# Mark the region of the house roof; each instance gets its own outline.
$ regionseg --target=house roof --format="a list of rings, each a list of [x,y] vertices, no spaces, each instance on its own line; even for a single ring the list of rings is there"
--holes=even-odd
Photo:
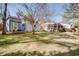
[[[70,19],[72,20],[64,20],[60,23],[63,24],[76,24],[74,23],[78,22],[78,20]]]
[[[21,22],[21,19],[18,18],[13,16],[10,16],[9,19],[14,22]]]

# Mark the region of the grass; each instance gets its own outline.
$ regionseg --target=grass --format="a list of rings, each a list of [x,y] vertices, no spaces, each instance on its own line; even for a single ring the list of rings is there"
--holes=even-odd
[[[34,35],[31,33],[27,33],[25,34],[19,34],[15,35],[17,34],[13,35],[0,35],[0,45],[6,44],[17,43],[20,41],[27,40],[38,40],[42,37],[44,37],[50,34],[46,33],[35,33]]]
[[[75,50],[65,53],[58,52],[54,51],[55,52],[51,51],[46,52],[48,51],[39,52],[41,51],[29,51],[25,52],[19,51],[8,53],[4,54],[4,56],[79,56],[79,49]]]
[[[37,32],[33,35],[32,33],[25,33],[25,34],[10,34],[10,35],[0,35],[0,45],[4,45],[4,44],[13,44],[13,43],[19,43],[19,42],[23,42],[24,41],[24,42],[27,42],[27,41],[39,41],[39,42],[43,42],[43,43],[50,43],[52,39],[52,40],[56,38],[66,38],[66,39],[72,36],[64,35],[59,33],[50,33],[50,32]],[[57,36],[57,35],[61,37],[54,37]],[[50,37],[47,36],[52,35]],[[67,37],[66,37],[67,36]],[[46,37],[46,38],[45,38]],[[45,39],[44,38],[45,38]]]
[[[59,56],[79,56],[79,48],[77,49],[72,51],[72,50],[66,53],[59,53],[55,55]]]
[[[60,38],[58,39],[63,38],[67,38],[65,39],[70,38],[72,37],[70,36],[69,36],[66,34],[56,33],[58,32],[54,33],[42,32],[37,32],[33,35],[32,33],[18,34],[12,34],[4,35],[0,35],[0,47],[5,48],[7,48],[7,46],[13,44],[18,43],[22,43],[35,42],[40,42],[41,45],[41,43],[48,44],[56,44],[66,47],[68,47],[68,43],[55,42],[52,40],[58,38],[56,39]],[[20,56],[25,55],[45,55],[46,51],[45,52],[44,54],[39,51],[34,51],[30,52],[32,51],[28,52],[24,52],[24,53],[20,51],[16,51],[18,52],[14,52],[6,54],[7,55],[12,55],[10,56],[14,55],[17,56],[15,55],[19,56],[20,54]],[[66,53],[60,53],[60,52],[57,54],[53,54],[52,50],[51,52],[50,50],[49,53],[51,55],[79,55],[79,51],[78,53],[79,49],[77,50],[68,52]],[[58,36],[60,37],[55,37]],[[71,47],[70,45],[69,47]],[[66,44],[67,44],[67,45],[66,46]]]

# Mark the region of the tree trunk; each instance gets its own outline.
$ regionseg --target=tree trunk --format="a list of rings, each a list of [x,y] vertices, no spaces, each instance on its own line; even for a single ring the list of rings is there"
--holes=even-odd
[[[35,34],[34,24],[32,24],[32,33]]]
[[[2,17],[3,24],[3,28],[2,33],[3,35],[6,34],[6,23],[7,11],[7,3],[4,4],[5,8],[4,6],[5,10],[4,8],[4,13]]]

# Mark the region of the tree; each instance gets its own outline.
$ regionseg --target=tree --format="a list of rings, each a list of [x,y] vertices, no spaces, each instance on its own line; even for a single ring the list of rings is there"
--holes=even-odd
[[[72,3],[68,4],[66,9],[64,13],[64,17],[67,21],[68,18],[68,20],[73,19],[78,20],[79,16],[79,9],[78,11],[79,7],[79,4],[77,3]]]
[[[6,23],[7,11],[7,3],[5,3],[4,6],[4,10],[2,18],[3,26],[2,34],[4,34],[2,35],[6,34]]]
[[[79,4],[77,3],[71,3],[69,4],[68,5],[65,12],[64,13],[64,19],[68,21],[71,20],[73,21],[71,22],[75,25],[73,26],[77,26],[79,29],[78,24],[75,23],[79,23]]]
[[[43,19],[48,17],[53,14],[52,13],[48,8],[48,5],[45,3],[39,3],[37,4],[31,4],[30,6],[26,4],[22,5],[24,6],[26,10],[26,14],[24,15],[24,19],[28,21],[29,21],[32,26],[32,31],[34,35],[35,32],[35,28],[38,23],[40,19]]]

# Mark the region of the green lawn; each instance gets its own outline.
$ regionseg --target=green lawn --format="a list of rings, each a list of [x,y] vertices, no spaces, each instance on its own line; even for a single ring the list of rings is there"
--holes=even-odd
[[[53,34],[52,36],[53,38],[53,35],[56,35],[56,33],[35,33],[34,35],[31,33],[26,33],[22,34],[12,34],[4,35],[0,35],[0,45],[7,44],[15,43],[22,42],[26,42],[31,40],[34,41],[35,40],[40,41],[42,38],[47,36]],[[52,38],[47,39],[50,40]]]
[[[34,34],[30,33],[16,34],[12,34],[4,35],[0,35],[0,45],[9,44],[17,43],[22,42],[27,42],[34,41],[38,41],[46,43],[50,43],[51,41],[52,40],[56,38],[56,39],[59,38],[57,39],[62,38],[70,39],[68,38],[72,39],[76,39],[75,38],[66,34],[57,33],[43,32],[37,32]]]
[[[42,32],[37,32],[33,35],[32,33],[26,33],[18,34],[14,34],[0,35],[0,51],[1,49],[0,53],[1,55],[1,53],[5,55],[26,55],[27,54],[28,55],[26,51],[27,50],[29,50],[29,48],[30,46],[31,48],[30,49],[31,49],[30,52],[28,51],[28,53],[34,55],[36,53],[37,55],[41,55],[39,54],[43,55],[46,54],[47,53],[49,53],[51,55],[79,55],[79,53],[76,51],[79,51],[79,49],[75,50],[70,50],[71,48],[75,48],[75,46],[79,47],[79,43],[78,45],[79,40],[77,41],[76,42],[77,38],[75,41],[75,37],[73,35],[69,35],[65,33],[60,33],[54,32],[56,33]],[[35,48],[31,46],[30,45],[32,45],[32,44],[36,46],[38,48],[36,48],[38,51],[31,51],[31,50],[35,49]],[[66,50],[66,48],[70,51],[66,53],[67,52],[63,53],[59,52],[58,51],[63,51],[63,49]],[[53,49],[57,49],[57,52],[59,54],[53,54],[56,53],[56,51],[50,51]],[[42,50],[47,50],[50,52],[44,51],[44,53],[44,54],[43,53],[43,52],[41,53],[40,51],[42,51]],[[29,45],[28,47],[28,43]],[[41,50],[39,51],[39,49]],[[62,39],[63,38],[65,39]],[[19,49],[21,50],[18,50]]]

